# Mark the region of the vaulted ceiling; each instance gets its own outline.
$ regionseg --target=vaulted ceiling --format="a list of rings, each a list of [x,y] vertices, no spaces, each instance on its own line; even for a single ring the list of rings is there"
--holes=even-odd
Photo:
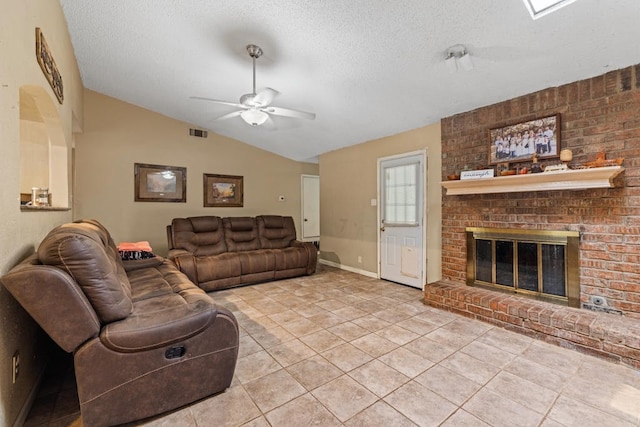
[[[579,0],[551,14],[533,21],[521,0],[359,0],[343,1],[259,0],[125,0],[91,1],[61,0],[85,87],[298,161],[314,161],[319,154],[438,122],[441,118],[557,85],[588,78],[640,62],[640,0]],[[247,44],[258,44],[265,53],[257,61],[257,89],[269,87],[279,92],[271,105],[316,113],[316,120],[273,116],[266,126],[251,127],[238,116],[225,120],[214,120],[238,108],[189,98],[195,96],[238,102],[241,95],[252,92],[252,61],[246,50]],[[462,43],[471,54],[473,69],[451,73],[444,61],[447,48]]]

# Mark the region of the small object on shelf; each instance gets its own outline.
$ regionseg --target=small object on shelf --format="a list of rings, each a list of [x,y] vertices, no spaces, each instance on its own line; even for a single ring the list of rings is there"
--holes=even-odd
[[[447,175],[448,180],[458,180],[460,179],[460,175],[454,174],[449,174],[451,175]]]
[[[522,167],[518,169],[517,173],[520,174],[527,174],[528,172],[528,171],[527,167]]]
[[[501,176],[507,176],[514,175],[516,174],[516,170],[512,169],[507,170],[501,171]]]
[[[540,173],[543,171],[542,168],[538,162],[538,159],[536,154],[534,152],[532,159],[533,159],[533,163],[531,167],[531,173]]]
[[[37,194],[37,205],[40,206],[47,206],[49,205],[49,201],[48,188],[39,188]]]
[[[545,174],[547,172],[551,172],[564,171],[568,170],[568,166],[565,164],[559,164],[555,165],[547,165],[544,170]]]
[[[493,178],[495,174],[495,169],[483,169],[481,170],[472,170],[462,171],[460,177],[461,180],[482,179]]]
[[[38,195],[40,188],[38,187],[34,187],[32,188],[31,199],[31,206],[37,206],[38,204]]]
[[[50,195],[48,192],[48,188],[32,187],[31,198],[30,202],[25,203],[25,206],[42,207],[50,207]]]
[[[619,158],[608,160],[605,159],[605,152],[597,152],[595,161],[585,162],[584,165],[585,167],[590,168],[596,167],[613,166],[621,166],[624,158]]]
[[[563,163],[564,165],[568,166],[568,164],[572,159],[573,158],[572,154],[572,150],[568,149],[562,149],[560,153],[560,159]]]

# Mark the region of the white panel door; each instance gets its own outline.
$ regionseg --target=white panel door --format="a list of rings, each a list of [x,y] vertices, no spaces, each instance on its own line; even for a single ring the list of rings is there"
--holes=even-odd
[[[319,207],[320,201],[320,180],[319,176],[311,175],[302,175],[302,240],[311,241],[317,241],[320,237],[320,211]]]
[[[424,267],[423,244],[424,208],[424,154],[416,154],[403,157],[398,157],[380,161],[379,176],[381,201],[380,206],[380,275],[382,279],[393,281],[422,289],[424,284],[423,275]]]

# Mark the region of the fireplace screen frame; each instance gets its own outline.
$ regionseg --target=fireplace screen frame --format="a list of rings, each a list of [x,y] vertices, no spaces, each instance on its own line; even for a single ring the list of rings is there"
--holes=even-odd
[[[466,285],[485,287],[534,298],[579,308],[580,304],[579,255],[579,247],[580,233],[575,231],[539,230],[490,228],[480,227],[466,227],[467,260],[467,272]],[[535,243],[540,254],[541,245],[559,245],[564,246],[565,296],[559,296],[542,292],[543,261],[541,255],[537,258],[539,283],[538,291],[517,288],[518,270],[518,252],[517,248],[519,243]],[[507,286],[496,283],[496,242],[513,242],[513,265],[514,286]],[[492,282],[478,280],[476,271],[477,259],[477,252],[476,240],[491,240],[492,256]]]

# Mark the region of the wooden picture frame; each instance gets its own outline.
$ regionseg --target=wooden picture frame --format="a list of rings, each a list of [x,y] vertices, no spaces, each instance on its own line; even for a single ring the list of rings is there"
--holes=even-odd
[[[556,114],[501,127],[489,129],[489,164],[511,163],[532,161],[534,153],[540,159],[559,157],[561,149],[560,126],[560,114]]]
[[[60,105],[62,105],[64,100],[64,96],[63,81],[52,54],[46,41],[41,29],[38,27],[35,28],[36,46],[36,53],[37,61],[41,69],[52,89]]]
[[[203,176],[203,203],[204,207],[243,207],[243,177],[239,176],[212,174],[205,174]]]
[[[186,167],[182,167],[159,165],[134,163],[134,193],[136,202],[171,202],[186,203]]]

